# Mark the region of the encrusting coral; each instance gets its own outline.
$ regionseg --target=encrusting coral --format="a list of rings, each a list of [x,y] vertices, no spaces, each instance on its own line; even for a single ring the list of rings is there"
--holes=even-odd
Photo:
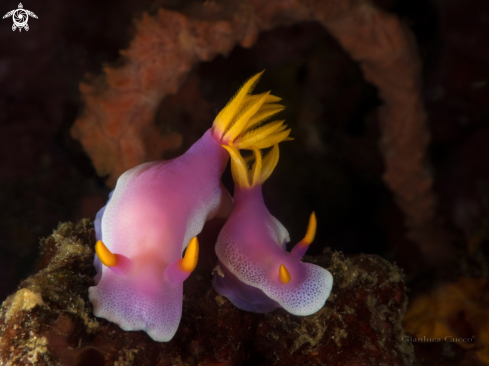
[[[86,107],[72,128],[72,136],[80,141],[91,158],[100,176],[109,175],[108,185],[112,187],[123,172],[145,162],[160,159],[163,152],[178,145],[181,139],[175,133],[162,134],[152,121],[163,97],[177,92],[187,74],[197,62],[210,60],[218,54],[225,54],[238,44],[248,48],[255,43],[259,33],[277,26],[306,21],[316,21],[326,27],[363,70],[366,80],[375,85],[383,102],[379,116],[381,135],[380,145],[386,168],[384,178],[404,213],[409,237],[418,244],[425,263],[429,265],[450,258],[454,252],[447,242],[447,234],[435,219],[436,200],[432,188],[433,179],[428,164],[426,151],[429,135],[420,89],[420,62],[415,43],[410,32],[397,18],[382,11],[367,0],[288,2],[273,0],[265,3],[250,0],[238,3],[207,1],[203,4],[190,4],[179,12],[161,9],[153,16],[144,14],[136,25],[136,33],[129,48],[121,53],[125,63],[119,67],[105,67],[103,74],[80,87]]]
[[[41,241],[41,270],[21,283],[19,290],[8,298],[0,308],[0,365],[72,366],[137,365],[143,366],[204,365],[226,364],[231,365],[302,365],[325,364],[332,366],[362,364],[366,363],[411,366],[414,361],[412,344],[401,341],[405,335],[401,325],[406,303],[405,290],[401,270],[375,255],[359,255],[346,257],[338,252],[304,260],[329,270],[335,278],[334,292],[322,309],[310,317],[295,317],[282,309],[266,314],[255,314],[238,310],[227,300],[212,290],[210,270],[197,267],[193,275],[185,282],[182,321],[174,338],[168,343],[153,342],[143,331],[125,332],[113,323],[94,317],[88,295],[88,288],[94,284],[95,271],[92,264],[96,239],[92,221],[85,219],[76,224],[62,222],[53,235]]]

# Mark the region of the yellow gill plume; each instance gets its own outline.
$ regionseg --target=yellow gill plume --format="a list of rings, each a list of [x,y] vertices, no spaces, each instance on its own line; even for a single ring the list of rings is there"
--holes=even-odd
[[[284,121],[276,121],[263,125],[266,120],[284,109],[286,107],[276,103],[282,99],[272,95],[269,92],[253,95],[251,93],[262,75],[263,71],[250,78],[242,87],[238,92],[220,112],[214,121],[213,126],[215,133],[221,144],[229,146],[233,145],[240,149],[249,149],[253,146],[260,149],[270,147],[282,141],[289,139],[290,129],[286,129],[287,125],[283,125]]]
[[[251,148],[253,151],[254,164],[253,159],[247,158],[243,158],[238,149],[234,146],[221,145],[229,152],[231,159],[231,170],[235,184],[243,188],[250,188],[264,183],[272,173],[278,162],[279,158],[279,149],[278,144],[274,144],[270,152],[263,158],[259,149],[253,146]],[[247,168],[251,164],[251,169]]]

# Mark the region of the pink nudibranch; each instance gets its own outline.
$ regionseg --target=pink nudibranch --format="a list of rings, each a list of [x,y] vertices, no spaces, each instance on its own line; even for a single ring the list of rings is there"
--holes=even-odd
[[[258,149],[252,149],[256,160],[251,171],[248,171],[247,164],[235,147],[226,147],[231,156],[232,171],[235,183],[234,208],[219,235],[216,247],[220,270],[214,272],[214,286],[217,292],[226,297],[238,308],[249,311],[263,313],[282,307],[291,314],[304,316],[313,314],[323,307],[331,291],[333,279],[330,273],[322,267],[300,261],[313,240],[316,229],[316,217],[312,213],[306,235],[288,254],[285,249],[285,243],[289,241],[289,234],[283,225],[269,212],[264,203],[261,186],[271,173],[278,161],[279,150],[276,144],[262,162],[261,153]]]
[[[97,285],[89,288],[89,298],[93,305],[95,315],[116,323],[124,330],[144,330],[155,341],[169,341],[178,329],[182,310],[183,283],[195,266],[198,254],[198,243],[195,237],[200,233],[205,222],[215,216],[227,217],[232,209],[232,199],[220,180],[230,155],[222,146],[234,145],[244,149],[253,147],[266,148],[286,139],[290,131],[285,129],[282,122],[262,123],[284,107],[275,103],[281,99],[267,93],[250,95],[262,73],[248,80],[230,102],[217,116],[212,127],[183,155],[173,160],[145,163],[129,170],[121,175],[106,205],[97,214],[95,222],[97,242],[94,264],[98,272],[95,278]],[[182,255],[189,242],[193,243],[187,250],[183,260]]]

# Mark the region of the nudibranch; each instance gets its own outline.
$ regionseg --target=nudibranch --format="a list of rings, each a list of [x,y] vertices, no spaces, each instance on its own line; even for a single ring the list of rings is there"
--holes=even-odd
[[[214,273],[214,286],[217,292],[226,297],[239,309],[260,313],[264,313],[282,307],[291,314],[304,316],[313,314],[322,308],[330,294],[333,282],[331,274],[323,268],[313,264],[300,261],[314,238],[317,224],[315,214],[311,214],[307,231],[305,237],[288,253],[284,244],[290,240],[287,229],[266,209],[262,194],[262,184],[270,175],[278,162],[279,154],[278,144],[275,144],[270,152],[263,159],[259,149],[253,146],[254,163],[251,169],[247,169],[250,162],[244,159],[237,148],[233,146],[225,146],[231,156],[232,172],[235,185],[234,208],[219,235],[216,246],[216,253],[219,259],[219,268]]]
[[[178,327],[182,310],[183,282],[197,265],[199,247],[196,236],[200,233],[206,221],[216,216],[227,217],[233,208],[232,199],[220,180],[230,155],[222,146],[234,145],[243,148],[271,146],[287,138],[290,131],[284,128],[279,121],[264,125],[264,121],[284,108],[276,103],[281,99],[267,93],[250,95],[260,76],[261,72],[247,81],[235,96],[217,116],[211,128],[183,155],[173,160],[151,162],[140,165],[127,171],[121,175],[107,203],[97,214],[95,224],[97,243],[94,264],[98,272],[95,278],[97,285],[89,288],[89,298],[93,305],[95,315],[116,323],[124,330],[144,330],[153,340],[165,342],[173,337]]]

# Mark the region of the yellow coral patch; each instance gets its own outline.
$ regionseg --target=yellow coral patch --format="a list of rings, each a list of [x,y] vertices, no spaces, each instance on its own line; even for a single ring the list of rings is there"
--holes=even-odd
[[[489,284],[487,279],[481,278],[460,278],[457,282],[444,284],[430,293],[417,296],[410,303],[406,312],[403,324],[406,332],[418,338],[435,338],[456,343],[464,348],[478,347],[477,355],[484,364],[489,365]],[[468,329],[473,329],[475,334],[459,334],[460,327],[451,323],[462,313]]]

